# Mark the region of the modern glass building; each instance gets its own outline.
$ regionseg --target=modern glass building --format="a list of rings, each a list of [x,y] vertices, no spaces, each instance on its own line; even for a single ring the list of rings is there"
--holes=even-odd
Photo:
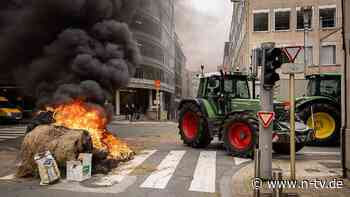
[[[135,75],[131,80],[129,86],[116,92],[116,115],[125,114],[127,105],[130,106],[134,104],[137,110],[141,113],[146,115],[146,118],[154,118],[156,107],[155,103],[156,95],[156,91],[154,85],[155,80],[161,80],[160,100],[161,110],[168,113],[168,118],[171,118],[175,106],[174,102],[175,92],[175,45],[174,0],[142,0],[139,7],[129,22],[128,22],[140,49],[142,57],[142,62]]]

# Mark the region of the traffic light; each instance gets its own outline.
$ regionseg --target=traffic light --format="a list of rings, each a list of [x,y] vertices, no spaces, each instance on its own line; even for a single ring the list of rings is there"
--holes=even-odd
[[[266,49],[265,57],[264,76],[263,84],[264,88],[270,88],[276,84],[274,83],[280,80],[280,75],[275,71],[282,66],[282,50],[279,48],[269,48],[271,49]]]

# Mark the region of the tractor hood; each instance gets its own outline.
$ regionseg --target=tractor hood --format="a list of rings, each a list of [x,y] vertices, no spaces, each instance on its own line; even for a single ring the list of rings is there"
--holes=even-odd
[[[231,102],[232,110],[235,111],[252,111],[252,113],[257,114],[258,111],[261,111],[260,100],[258,99],[248,99],[250,100],[244,99],[232,99]],[[281,113],[283,113],[284,114],[286,112],[285,107],[285,102],[275,101],[274,102],[274,110],[277,116]]]
[[[256,114],[261,109],[260,104],[260,100],[256,99],[231,99],[231,107],[232,111],[251,111]]]

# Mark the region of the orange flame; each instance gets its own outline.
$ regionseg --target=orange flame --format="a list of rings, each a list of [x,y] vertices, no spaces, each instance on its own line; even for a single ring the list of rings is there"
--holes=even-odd
[[[129,159],[133,155],[133,151],[128,147],[126,143],[121,141],[114,136],[106,128],[108,121],[104,109],[96,105],[88,104],[81,100],[74,100],[74,101],[51,108],[46,109],[54,112],[55,125],[62,126],[72,129],[79,129],[88,131],[91,136],[93,144],[94,149],[101,150],[107,150],[108,154],[108,159],[113,159],[122,160]]]

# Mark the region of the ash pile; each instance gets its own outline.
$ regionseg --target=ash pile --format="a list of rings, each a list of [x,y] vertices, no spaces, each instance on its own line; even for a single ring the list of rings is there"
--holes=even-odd
[[[0,65],[2,69],[12,74],[18,86],[23,87],[26,95],[36,98],[37,109],[42,111],[34,119],[23,142],[20,157],[21,162],[16,175],[20,177],[37,175],[37,171],[34,156],[41,152],[50,151],[62,170],[65,166],[67,161],[78,159],[79,153],[93,153],[93,167],[99,171],[106,171],[115,166],[120,162],[132,158],[133,152],[128,146],[105,128],[112,116],[112,108],[107,102],[112,100],[112,95],[115,90],[127,86],[129,79],[134,73],[140,62],[140,53],[136,42],[127,25],[142,0],[4,0],[0,4]]]

